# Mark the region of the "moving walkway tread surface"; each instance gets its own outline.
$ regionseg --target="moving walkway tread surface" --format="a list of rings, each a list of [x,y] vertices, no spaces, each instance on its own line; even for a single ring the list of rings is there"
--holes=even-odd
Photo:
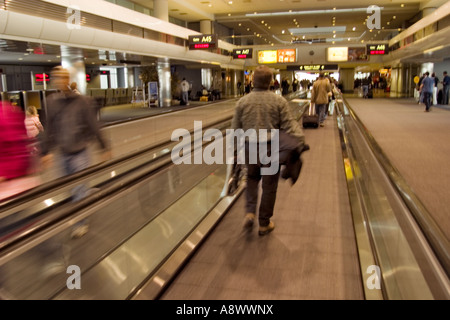
[[[334,117],[328,117],[325,128],[305,130],[307,142],[311,146],[311,150],[303,154],[304,162],[300,178],[292,188],[289,182],[280,179],[274,215],[275,231],[263,237],[258,236],[256,225],[250,234],[242,230],[242,225],[245,213],[245,192],[239,199],[173,282],[161,296],[161,300],[261,300],[364,299],[361,276],[344,171],[338,131]]]

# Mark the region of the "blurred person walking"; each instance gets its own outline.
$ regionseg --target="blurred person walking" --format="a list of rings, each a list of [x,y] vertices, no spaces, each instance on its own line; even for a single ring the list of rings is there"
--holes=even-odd
[[[287,100],[283,97],[269,90],[273,75],[272,70],[266,66],[258,66],[254,73],[254,89],[238,101],[232,123],[232,129],[255,130],[270,130],[274,129],[279,131],[279,163],[275,164],[288,163],[293,164],[292,169],[286,169],[282,174],[284,179],[292,178],[294,184],[298,176],[301,167],[300,156],[301,152],[305,150],[305,137],[298,123],[294,118]],[[259,209],[259,235],[263,236],[274,230],[275,226],[271,219],[273,215],[280,173],[279,169],[274,175],[262,175],[262,169],[270,166],[273,164],[262,164],[258,156],[257,164],[249,163],[249,152],[253,149],[250,145],[253,141],[246,141],[245,147],[247,174],[246,201],[246,215],[244,221],[244,227],[250,230],[256,218],[259,187],[259,183],[262,182],[262,194]],[[272,143],[270,134],[267,138],[268,145]],[[267,151],[271,150],[271,146],[267,146]]]
[[[72,82],[70,85],[70,89],[71,89],[73,93],[79,94],[81,95],[80,91],[78,90],[78,86],[76,82]]]
[[[189,99],[190,83],[185,79],[187,78],[183,78],[181,85],[182,96],[181,105],[189,105]]]
[[[330,96],[332,92],[330,82],[325,76],[323,72],[321,72],[318,79],[314,82],[311,95],[311,103],[315,105],[316,110],[316,114],[319,115],[319,123],[322,128],[324,126],[325,114],[326,110],[328,107]]]
[[[443,88],[443,99],[442,103],[443,105],[447,105],[449,102],[449,94],[450,82],[450,78],[447,73],[447,71],[444,71],[443,74],[443,82],[442,80]]]
[[[425,105],[426,108],[425,108],[424,112],[429,112],[431,107],[432,102],[433,88],[435,83],[434,78],[433,78],[429,76],[429,72],[426,72],[423,81],[422,81],[420,89],[423,95],[423,101]]]
[[[38,135],[45,131],[40,121],[38,113],[36,107],[31,105],[26,108],[25,126],[28,136],[30,140],[30,144],[29,148],[33,159],[33,167],[37,168],[39,158],[40,150],[39,152],[40,146]]]
[[[433,72],[432,75],[431,75],[434,80],[433,94],[432,105],[436,105],[438,104],[437,99],[438,90],[439,78],[437,77],[436,76],[435,72]]]
[[[0,136],[0,201],[39,185],[40,181],[38,177],[33,174],[32,161],[32,157],[30,153],[30,142],[25,125],[25,114],[20,108],[5,101],[0,101],[0,126],[2,133]]]
[[[47,100],[48,119],[43,137],[41,151],[44,167],[49,167],[53,162],[55,152],[59,157],[58,161],[64,175],[70,175],[85,169],[92,165],[91,157],[88,146],[95,137],[103,151],[101,158],[105,161],[110,158],[110,153],[106,141],[102,135],[96,115],[96,104],[94,99],[73,92],[70,86],[70,76],[69,71],[59,66],[52,69],[51,76],[53,86],[60,91],[50,95]],[[86,185],[79,185],[72,190],[72,198],[74,202],[80,200],[91,192]],[[85,223],[79,225],[74,229],[73,237],[80,237],[88,231],[88,225]]]

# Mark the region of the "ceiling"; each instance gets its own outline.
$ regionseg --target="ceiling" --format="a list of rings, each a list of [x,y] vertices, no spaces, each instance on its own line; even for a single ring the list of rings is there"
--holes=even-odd
[[[329,43],[361,44],[386,40],[421,18],[420,11],[430,1],[400,0],[262,0],[234,0],[230,5],[228,0],[168,0],[170,15],[178,19],[183,19],[188,22],[196,22],[209,18],[227,27],[230,31],[229,39],[236,45],[272,45],[283,46],[290,45],[293,40],[312,42],[325,41]],[[1,64],[22,64],[55,65],[61,62],[62,51],[60,46],[0,39]],[[70,57],[78,54],[85,59],[86,66],[97,66],[152,65],[157,58],[146,56],[138,56],[119,52],[69,48]],[[381,28],[370,31],[365,21],[368,15],[366,9],[374,4],[380,7],[381,19]],[[450,57],[450,47],[446,47],[432,55],[422,54],[410,58],[409,62],[417,62],[421,60],[441,59]],[[134,2],[149,8],[153,8],[153,0],[135,0]],[[431,0],[431,5],[438,7],[448,1],[442,0]],[[172,65],[181,64],[186,65],[186,61],[172,61]],[[448,43],[447,40],[436,39],[441,43]],[[308,28],[307,32],[301,28]],[[304,12],[315,10],[317,12]],[[321,12],[316,10],[327,10]]]
[[[168,0],[169,16],[189,22],[197,22],[203,20],[214,20],[230,30],[229,36],[221,36],[222,40],[226,38],[235,45],[286,45],[292,42],[334,42],[356,43],[375,41],[388,40],[420,19],[422,8],[430,6],[436,8],[448,1],[444,0],[339,0],[203,0]],[[373,5],[380,7],[381,22],[380,29],[369,30],[365,20],[375,12],[366,10]],[[153,0],[132,0],[132,2],[148,8],[153,8]]]

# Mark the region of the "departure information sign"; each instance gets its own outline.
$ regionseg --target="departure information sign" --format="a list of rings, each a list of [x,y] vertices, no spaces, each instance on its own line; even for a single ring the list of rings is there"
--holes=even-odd
[[[209,34],[205,35],[201,35],[189,36],[189,48],[190,50],[209,49],[215,49],[217,46],[217,39],[218,39],[217,35],[212,34]]]
[[[384,55],[389,53],[389,48],[387,44],[369,44],[371,45],[367,45],[367,54],[370,55]]]
[[[49,75],[47,74],[35,74],[35,81],[38,82],[47,82],[51,79],[49,79]]]
[[[330,64],[314,64],[312,65],[303,65],[289,66],[288,65],[287,70],[292,71],[314,72],[328,71],[333,70],[338,70],[338,65]]]
[[[253,56],[253,49],[249,48],[245,48],[247,49],[234,49],[233,52],[233,58],[236,59],[251,59]]]

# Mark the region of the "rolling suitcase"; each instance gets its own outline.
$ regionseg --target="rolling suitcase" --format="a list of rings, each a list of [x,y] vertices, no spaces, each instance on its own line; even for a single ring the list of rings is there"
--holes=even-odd
[[[315,107],[311,102],[309,106],[309,107],[305,114],[303,115],[302,119],[302,123],[304,128],[310,127],[317,128],[319,127],[319,116],[315,111]]]

